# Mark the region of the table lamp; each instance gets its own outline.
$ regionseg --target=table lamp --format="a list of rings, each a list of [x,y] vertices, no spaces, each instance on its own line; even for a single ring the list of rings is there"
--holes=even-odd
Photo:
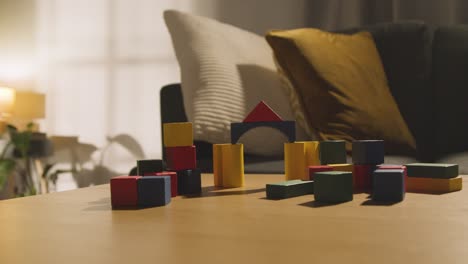
[[[11,119],[11,123],[16,126],[20,130],[25,129],[28,123],[32,122],[34,125],[33,130],[38,132],[38,124],[33,122],[33,120],[45,118],[45,95],[40,93],[29,91],[16,91],[16,97],[15,102],[13,106],[13,115]]]

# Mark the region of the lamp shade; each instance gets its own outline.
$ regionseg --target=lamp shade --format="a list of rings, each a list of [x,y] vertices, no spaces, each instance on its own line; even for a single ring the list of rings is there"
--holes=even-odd
[[[14,89],[5,87],[0,87],[0,116],[7,116],[11,115],[14,110],[15,98],[15,94],[16,94]]]
[[[27,120],[40,119],[45,117],[45,96],[44,94],[28,91],[16,91],[16,99],[14,104],[13,111],[14,119],[19,120]]]

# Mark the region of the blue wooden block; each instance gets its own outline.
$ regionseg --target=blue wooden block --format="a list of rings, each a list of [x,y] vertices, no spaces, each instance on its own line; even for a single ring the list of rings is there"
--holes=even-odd
[[[405,195],[405,174],[403,169],[378,169],[373,172],[372,180],[373,184],[372,196],[372,200],[382,202],[398,202],[403,200]]]
[[[177,171],[178,185],[178,194],[180,195],[195,194],[201,193],[201,173],[200,169],[194,169],[190,170],[185,170]]]
[[[324,172],[316,172],[314,175],[314,197],[316,202],[336,203],[345,202],[353,200],[353,177],[351,172],[331,171],[326,171]]]
[[[143,177],[138,180],[138,205],[144,207],[158,206],[162,206],[168,204],[171,200],[171,182],[169,176],[146,176],[148,177]]]
[[[342,164],[347,163],[346,156],[346,150],[345,141],[343,140],[330,140],[328,141],[321,141],[319,146],[320,160],[320,161],[322,165],[333,164]]]
[[[354,164],[369,165],[375,165],[384,163],[384,157],[385,153],[384,148],[384,140],[356,140],[358,141],[353,141],[352,146],[352,159]]]

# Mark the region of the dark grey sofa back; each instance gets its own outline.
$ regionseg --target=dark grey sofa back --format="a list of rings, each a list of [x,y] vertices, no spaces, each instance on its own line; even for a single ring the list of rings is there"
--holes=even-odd
[[[433,71],[432,75],[436,101],[435,106],[436,110],[435,121],[434,123],[427,124],[427,130],[432,129],[436,131],[435,142],[439,154],[445,154],[466,151],[468,150],[468,25],[461,25],[459,26],[441,27],[434,31],[433,48]]]
[[[431,160],[434,158],[433,139],[435,135],[433,129],[427,129],[428,124],[433,123],[434,117],[433,107],[434,103],[433,94],[430,87],[431,55],[431,30],[422,22],[400,22],[398,23],[384,23],[341,31],[345,33],[353,33],[359,31],[369,31],[373,36],[384,67],[392,94],[398,106],[403,117],[416,140],[419,157],[424,160]]]

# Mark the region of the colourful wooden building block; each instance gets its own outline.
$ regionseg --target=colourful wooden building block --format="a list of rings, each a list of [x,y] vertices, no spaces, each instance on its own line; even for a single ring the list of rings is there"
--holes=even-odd
[[[406,166],[402,165],[396,165],[386,164],[382,164],[377,166],[377,169],[402,169],[404,172],[404,182],[405,190],[407,190],[407,178],[408,180],[407,170]]]
[[[342,164],[328,164],[332,169],[334,171],[342,171],[353,172],[353,164],[349,164],[346,163]]]
[[[422,193],[437,194],[453,192],[462,190],[463,181],[461,176],[454,178],[443,179],[435,178],[408,177],[407,182],[407,192]]]
[[[320,148],[320,158],[321,164],[342,164],[347,163],[346,156],[346,152],[345,141],[343,140],[331,140],[329,141],[322,141],[321,140],[319,150]]]
[[[292,181],[287,181],[276,183],[266,185],[266,191],[267,199],[282,199],[310,194],[313,194],[314,188],[314,181],[291,180]]]
[[[315,201],[319,202],[332,203],[337,203],[349,201],[353,200],[353,177],[351,172],[329,171],[319,172],[315,173],[314,178],[314,193]]]
[[[193,144],[193,130],[192,123],[188,122],[182,122],[180,123],[167,123],[163,124],[163,141],[165,147],[171,147],[192,146]]]
[[[243,134],[255,128],[260,127],[270,127],[276,129],[282,133],[287,136],[289,142],[294,142],[296,137],[295,125],[295,121],[264,121],[260,122],[253,122],[231,123],[231,143],[233,144],[237,143]]]
[[[191,146],[173,147],[165,147],[167,169],[173,171],[192,169],[197,168],[196,153],[196,149],[195,144]]]
[[[171,180],[171,197],[176,197],[178,194],[178,179],[177,174],[176,172],[166,171],[162,171],[164,172],[152,173],[145,175],[146,176],[169,176]]]
[[[408,177],[436,178],[445,179],[454,178],[459,175],[459,169],[457,164],[451,164],[429,163],[412,163],[412,164],[406,164]]]
[[[384,140],[358,140],[352,142],[352,160],[354,164],[375,165],[384,163],[384,157],[385,153],[384,148]]]
[[[309,180],[314,180],[314,175],[316,172],[331,171],[334,169],[330,166],[326,165],[315,165],[313,166],[308,166],[308,170]]]
[[[353,167],[354,189],[354,190],[358,192],[363,191],[369,191],[372,187],[372,176],[373,172],[376,168],[375,165],[365,165],[355,164]]]
[[[144,207],[158,206],[162,206],[168,204],[171,200],[171,181],[169,176],[148,176],[138,179],[138,205]]]
[[[285,176],[286,180],[291,180],[298,179],[307,180],[305,173],[306,164],[305,161],[305,147],[303,143],[293,142],[295,143],[284,143],[284,152]]]
[[[378,169],[373,172],[372,181],[373,186],[372,191],[372,200],[380,202],[398,202],[403,200],[405,195],[404,176],[404,170],[400,169]]]
[[[286,180],[300,179],[303,180],[309,180],[309,175],[308,166],[319,165],[318,152],[318,141],[300,141],[302,142],[286,143],[284,145],[285,167],[285,174]]]
[[[197,194],[201,193],[201,171],[198,169],[194,169],[192,170],[182,170],[177,172],[178,180],[178,192],[180,195],[184,195]]]
[[[163,160],[155,159],[150,159],[146,160],[138,160],[137,163],[137,167],[138,175],[141,176],[157,172],[161,172],[165,170],[165,164]]]
[[[138,180],[142,177],[136,176],[119,176],[117,177],[111,178],[110,183],[111,197],[111,201],[112,207],[116,207],[137,206],[138,204],[138,191],[137,184]]]
[[[283,121],[281,117],[275,112],[263,101],[262,101],[257,104],[257,105],[247,116],[243,121],[244,122],[254,122]]]
[[[220,187],[240,187],[244,186],[244,157],[243,144],[213,144],[213,165],[214,185]]]

